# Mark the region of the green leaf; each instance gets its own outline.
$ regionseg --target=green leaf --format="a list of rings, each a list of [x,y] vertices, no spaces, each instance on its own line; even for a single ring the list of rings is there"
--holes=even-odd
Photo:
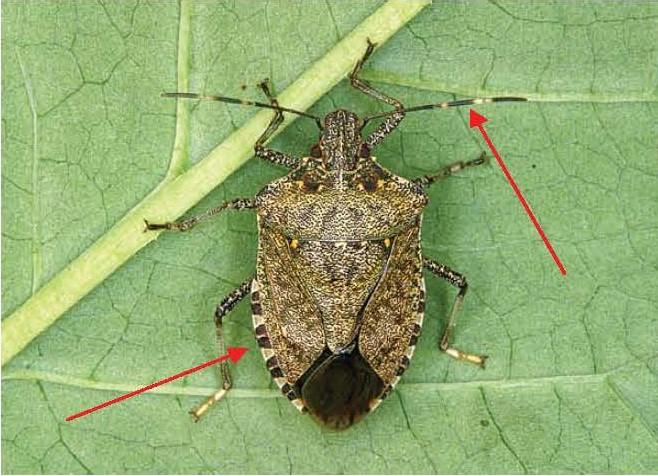
[[[274,388],[252,337],[248,305],[240,305],[227,320],[228,343],[251,348],[234,370],[235,389],[196,425],[185,412],[215,390],[218,376],[208,370],[67,424],[66,416],[215,357],[212,313],[217,302],[253,272],[256,249],[255,218],[248,213],[228,213],[186,234],[163,234],[85,296],[3,368],[2,470],[6,473],[385,473],[658,472],[658,255],[656,251],[658,200],[658,54],[658,7],[652,3],[547,4],[530,8],[519,2],[434,4],[374,53],[364,75],[388,93],[411,105],[469,96],[514,94],[532,98],[532,103],[478,106],[489,121],[485,126],[566,267],[562,278],[496,164],[471,170],[433,186],[423,224],[423,253],[464,273],[471,285],[454,336],[457,347],[491,355],[486,371],[450,360],[435,347],[456,290],[427,275],[428,305],[424,330],[411,366],[394,393],[368,419],[343,433],[327,431],[296,411]],[[3,2],[3,244],[3,316],[9,316],[145,198],[163,181],[205,158],[212,149],[259,114],[251,109],[211,103],[189,104],[189,124],[171,102],[159,98],[159,92],[176,88],[179,34],[184,21],[176,4],[26,4]],[[376,3],[256,2],[192,4],[189,19],[189,90],[258,98],[255,82],[269,76],[281,92],[380,6]],[[403,177],[427,174],[450,162],[474,158],[486,147],[477,131],[468,129],[468,109],[412,113],[376,152],[381,163]],[[195,214],[229,198],[250,196],[285,171],[267,163],[248,161],[188,213]],[[365,114],[385,109],[342,82],[310,109],[318,115],[341,106]],[[303,155],[318,137],[312,121],[296,121],[274,140],[273,147]],[[175,137],[181,154],[171,166]]]

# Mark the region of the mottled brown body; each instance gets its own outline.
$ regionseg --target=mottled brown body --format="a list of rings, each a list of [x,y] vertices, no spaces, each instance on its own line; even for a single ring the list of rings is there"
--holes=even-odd
[[[357,158],[351,171],[333,170],[320,158],[307,157],[288,175],[266,186],[255,198],[260,235],[256,277],[252,289],[254,325],[267,333],[268,343],[262,350],[266,360],[276,357],[281,376],[275,378],[280,387],[294,390],[290,396],[300,409],[306,408],[325,423],[338,427],[348,426],[377,405],[383,393],[397,382],[400,365],[413,351],[410,341],[418,332],[422,321],[424,288],[419,240],[421,213],[427,201],[424,191],[413,182],[394,175],[376,163],[373,157]],[[344,405],[338,405],[336,395],[348,395],[360,392],[360,398],[345,399]],[[319,395],[335,395],[321,405]]]
[[[374,409],[391,391],[409,365],[422,325],[425,301],[424,268],[459,289],[438,346],[446,355],[484,367],[486,356],[464,352],[451,346],[451,334],[468,286],[464,276],[444,265],[422,256],[420,246],[421,215],[427,202],[425,187],[467,168],[485,164],[485,156],[444,166],[437,173],[408,180],[395,175],[377,164],[370,151],[398,126],[407,112],[501,101],[521,101],[526,99],[510,97],[462,100],[404,108],[401,102],[378,90],[358,77],[362,67],[376,46],[368,40],[367,50],[350,75],[350,84],[360,91],[392,106],[396,110],[363,118],[342,108],[326,115],[324,119],[279,105],[265,80],[260,85],[270,104],[218,96],[204,96],[193,93],[164,93],[168,97],[212,100],[274,109],[274,117],[253,148],[257,157],[292,170],[287,175],[263,188],[255,198],[234,199],[181,222],[146,223],[146,230],[166,230],[185,231],[227,209],[257,211],[259,238],[256,276],[248,278],[222,300],[214,312],[219,356],[225,353],[222,320],[250,291],[255,336],[269,371],[284,394],[302,412],[308,411],[317,421],[337,429],[346,428]],[[319,142],[311,148],[310,157],[300,158],[264,146],[283,120],[283,111],[314,119],[321,132]],[[232,386],[228,363],[220,363],[221,389],[190,413],[197,419],[226,395]],[[365,123],[376,118],[385,118],[366,137],[361,136]]]

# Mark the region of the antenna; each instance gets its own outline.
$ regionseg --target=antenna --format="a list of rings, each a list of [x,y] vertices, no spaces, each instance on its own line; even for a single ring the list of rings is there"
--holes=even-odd
[[[160,96],[168,98],[175,98],[192,99],[214,101],[224,102],[232,104],[257,107],[292,113],[315,120],[319,128],[322,129],[322,124],[320,118],[305,112],[296,110],[289,108],[271,104],[255,101],[251,101],[215,95],[202,95],[195,93],[173,92],[163,92]]]
[[[493,97],[489,98],[479,98],[465,99],[439,103],[437,104],[430,104],[415,106],[407,108],[393,110],[388,112],[380,113],[365,117],[364,124],[373,119],[384,117],[402,112],[406,113],[424,110],[435,109],[446,109],[452,107],[456,107],[470,105],[485,104],[497,102],[523,102],[528,100],[522,97]]]

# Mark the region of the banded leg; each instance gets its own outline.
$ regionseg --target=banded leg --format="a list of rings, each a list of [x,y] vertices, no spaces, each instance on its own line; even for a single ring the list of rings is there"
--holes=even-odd
[[[425,175],[411,180],[422,188],[426,188],[435,182],[460,172],[465,169],[477,166],[482,165],[488,162],[488,158],[485,152],[482,152],[478,158],[466,162],[460,161],[448,165],[439,170],[436,174]]]
[[[284,119],[283,113],[280,109],[276,109],[274,117],[268,125],[266,129],[256,142],[254,148],[256,157],[263,159],[278,165],[282,165],[291,168],[296,167],[299,161],[294,156],[278,151],[264,147],[265,142],[269,139],[278,128]],[[267,97],[270,102],[270,104],[278,108],[279,106],[277,99],[272,94],[269,85],[269,80],[265,79],[259,83],[259,86]]]
[[[255,199],[251,198],[245,199],[236,199],[223,203],[219,206],[211,209],[199,215],[177,222],[155,223],[151,223],[144,219],[145,225],[144,231],[157,230],[167,230],[184,232],[189,230],[199,223],[208,219],[227,209],[242,210],[256,208],[256,204]]]
[[[253,276],[245,281],[237,288],[224,298],[217,307],[215,313],[216,339],[218,356],[227,354],[223,334],[222,322],[224,317],[250,292]],[[227,360],[219,363],[219,375],[221,382],[221,388],[211,396],[202,404],[189,412],[193,416],[195,421],[198,421],[205,412],[213,405],[225,396],[232,386],[232,378]]]
[[[478,365],[484,369],[486,359],[489,356],[466,353],[451,346],[451,336],[453,328],[455,327],[456,317],[462,305],[464,297],[467,291],[468,287],[465,277],[446,266],[423,257],[423,266],[430,271],[436,276],[445,280],[459,289],[458,293],[453,304],[445,330],[439,342],[439,349],[457,360],[464,360]]]
[[[368,38],[368,46],[362,58],[358,61],[350,75],[350,82],[353,87],[368,95],[395,107],[396,110],[401,110],[404,106],[400,101],[381,92],[372,87],[368,82],[359,78],[358,76],[363,66],[374,50],[376,44],[371,42]],[[405,113],[401,111],[387,115],[385,121],[376,128],[364,141],[370,150],[377,145],[389,134],[397,127],[404,117]]]

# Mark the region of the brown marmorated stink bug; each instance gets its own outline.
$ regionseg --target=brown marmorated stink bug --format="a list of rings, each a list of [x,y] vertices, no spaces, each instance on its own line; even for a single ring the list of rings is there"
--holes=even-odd
[[[368,40],[366,52],[349,75],[352,87],[394,107],[393,111],[360,119],[355,113],[341,109],[328,113],[323,120],[310,114],[279,106],[265,80],[260,85],[270,103],[249,102],[218,96],[202,96],[190,93],[164,93],[169,97],[212,100],[274,109],[275,115],[255,145],[255,156],[292,169],[287,175],[266,185],[254,198],[235,199],[187,220],[157,224],[146,222],[146,229],[185,231],[224,210],[256,209],[259,238],[256,275],[248,278],[216,307],[215,320],[219,355],[226,353],[221,323],[228,312],[250,292],[255,335],[267,367],[278,386],[298,410],[309,413],[318,421],[337,430],[349,427],[375,408],[393,389],[410,362],[422,325],[425,303],[424,268],[459,289],[438,347],[453,358],[484,366],[486,357],[461,351],[451,345],[451,332],[467,289],[466,279],[459,273],[422,255],[420,243],[422,212],[428,201],[425,189],[438,180],[486,161],[484,154],[474,160],[450,164],[434,174],[410,180],[397,176],[379,165],[370,152],[397,127],[408,112],[502,101],[525,101],[516,97],[460,100],[405,108],[401,102],[377,90],[358,77],[362,67],[376,46]],[[321,133],[309,156],[300,159],[263,146],[283,120],[283,111],[315,119]],[[191,413],[198,419],[210,406],[221,399],[232,386],[229,368],[225,361],[220,366],[222,388]],[[365,124],[378,117],[384,120],[365,138],[360,134]]]

